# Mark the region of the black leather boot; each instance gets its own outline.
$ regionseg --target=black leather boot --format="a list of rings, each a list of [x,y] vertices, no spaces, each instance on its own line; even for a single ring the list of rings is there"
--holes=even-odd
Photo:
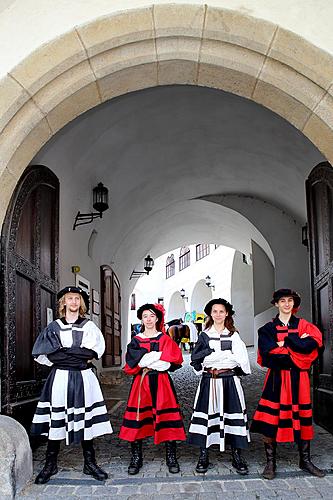
[[[199,473],[206,473],[208,469],[209,465],[209,456],[208,449],[206,448],[200,448],[200,454],[198,462],[195,470]]]
[[[246,462],[244,458],[242,457],[240,449],[231,447],[232,453],[232,465],[236,470],[238,474],[244,475],[248,474],[248,467]]]
[[[83,474],[90,475],[96,479],[96,480],[101,481],[108,479],[108,474],[104,471],[96,464],[95,453],[92,440],[84,440],[81,442],[83,450],[84,462]]]
[[[57,463],[57,459],[60,448],[60,440],[48,440],[48,443],[46,453],[46,457],[45,464],[43,468],[37,476],[35,480],[35,484],[43,484],[47,483],[50,479],[52,475],[56,474],[58,472]]]
[[[131,460],[128,469],[128,474],[133,475],[137,474],[142,466],[143,465],[142,450],[142,442],[143,441],[139,440],[131,443]]]
[[[180,469],[176,454],[176,441],[169,441],[167,442],[166,443],[166,463],[168,467],[170,473],[179,473]]]
[[[300,460],[299,465],[300,469],[301,469],[310,473],[311,475],[322,478],[326,475],[324,471],[323,471],[317,467],[311,462],[310,453],[310,441],[308,440],[301,440],[299,444],[299,452]]]
[[[274,442],[268,443],[264,442],[267,463],[262,474],[262,476],[266,479],[271,480],[275,478],[276,474],[276,442]]]

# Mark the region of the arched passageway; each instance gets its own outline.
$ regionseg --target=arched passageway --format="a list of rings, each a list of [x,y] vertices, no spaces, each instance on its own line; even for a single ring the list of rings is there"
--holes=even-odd
[[[45,46],[37,42],[34,52],[23,54],[11,66],[9,62],[1,91],[6,98],[1,112],[0,165],[2,189],[0,219],[4,218],[15,185],[30,161],[46,164],[60,178],[60,235],[61,283],[73,279],[71,267],[79,263],[94,288],[99,288],[99,266],[105,264],[113,267],[122,283],[125,305],[131,289],[128,278],[133,268],[153,249],[156,255],[180,244],[198,241],[198,231],[211,225],[224,238],[253,226],[263,240],[263,248],[275,266],[275,284],[284,285],[287,277],[304,295],[304,310],[309,314],[307,254],[301,244],[300,231],[306,219],[304,183],[311,169],[324,157],[332,159],[331,55],[314,42],[287,30],[281,20],[266,20],[224,8],[202,5],[160,5],[121,12],[105,12],[102,20],[89,15],[74,28],[72,19]],[[111,188],[112,210],[94,226],[72,233],[72,213],[89,210],[91,189],[100,179]],[[251,239],[247,232],[248,239],[236,249],[249,258],[251,253]],[[227,233],[224,219],[216,220],[214,204],[229,218]],[[290,252],[297,253],[297,264],[285,258]],[[310,54],[319,63],[315,66],[305,60]],[[184,226],[189,233],[184,242]],[[200,224],[193,216],[198,213]]]

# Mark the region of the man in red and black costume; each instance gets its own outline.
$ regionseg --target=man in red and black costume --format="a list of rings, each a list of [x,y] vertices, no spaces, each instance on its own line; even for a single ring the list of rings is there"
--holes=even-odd
[[[301,300],[299,295],[290,289],[280,289],[273,293],[272,303],[278,308],[278,315],[270,322],[261,327],[258,332],[258,364],[268,368],[264,384],[263,392],[252,422],[251,431],[263,434],[267,461],[263,474],[264,479],[273,479],[276,474],[276,442],[294,442],[298,443],[300,458],[299,467],[317,477],[324,477],[325,473],[312,463],[310,457],[310,442],[313,438],[311,394],[309,370],[318,356],[318,351],[322,346],[322,335],[316,326],[304,319],[296,317],[294,313],[298,310]]]
[[[166,442],[166,461],[170,473],[178,473],[180,469],[176,455],[176,440],[186,440],[183,422],[173,383],[168,372],[180,368],[183,360],[181,351],[177,345],[164,331],[164,308],[159,304],[146,304],[138,308],[137,315],[142,322],[141,332],[133,337],[127,348],[126,358],[125,373],[134,377],[119,437],[130,442],[132,454],[131,460],[128,470],[129,475],[137,474],[142,466],[142,440],[153,435],[155,444]]]

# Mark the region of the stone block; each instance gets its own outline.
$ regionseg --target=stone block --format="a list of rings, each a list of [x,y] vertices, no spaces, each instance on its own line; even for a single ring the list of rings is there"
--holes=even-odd
[[[254,101],[266,107],[284,118],[301,131],[312,113],[306,106],[293,97],[288,92],[284,92],[279,88],[272,84],[259,80],[258,80],[252,96]]]
[[[142,9],[136,9],[110,16],[100,18],[93,22],[78,28],[78,32],[89,56],[90,57],[119,46],[139,41],[153,38],[153,25],[152,8],[146,8]]]
[[[0,440],[1,444],[0,451],[0,488],[1,494],[14,497],[26,484],[32,478],[32,454],[27,434],[24,428],[18,422],[11,418],[0,414]]]
[[[289,66],[302,74],[326,90],[333,83],[333,56],[312,44],[296,34],[282,28],[278,28],[268,55],[273,58]]]
[[[10,120],[16,113],[30,98],[27,92],[26,92],[11,76],[7,75],[0,80],[0,133]]]
[[[154,6],[153,14],[156,38],[173,36],[192,37],[201,39],[204,25],[205,7],[204,5],[176,5],[178,4],[164,5],[160,4]]]
[[[83,61],[77,65],[62,73],[62,74],[55,78],[34,95],[33,99],[41,110],[46,114],[48,113],[64,100],[96,80],[95,76],[88,61]]]
[[[332,165],[333,163],[333,131],[320,117],[313,113],[308,120],[302,131],[309,139],[320,151]]]
[[[256,82],[256,78],[252,76],[236,70],[210,64],[205,64],[201,63],[199,67],[198,85],[216,88],[242,96],[250,98],[253,92]]]
[[[33,101],[31,99],[26,102],[5,127],[0,136],[0,171],[5,168],[17,149],[27,136],[44,117],[44,116]]]
[[[56,132],[78,116],[101,103],[101,100],[96,82],[92,82],[75,93],[66,98],[47,115],[47,119],[54,134]]]
[[[87,55],[76,31],[72,31],[42,46],[12,70],[11,73],[16,80],[32,95],[61,74],[87,58]]]
[[[156,61],[156,50],[154,40],[150,39],[120,46],[109,50],[95,56],[90,59],[91,65],[95,74],[97,79],[100,79],[113,73],[134,66],[138,66],[142,64],[147,64]]]
[[[176,84],[193,85],[197,84],[198,67],[198,63],[196,62],[180,60],[172,60],[170,61],[163,61],[158,64],[158,81],[159,85],[172,85]]]
[[[102,101],[105,101],[114,97],[145,88],[154,87],[157,85],[157,63],[150,64],[147,64],[131,67],[117,72],[107,76],[99,80],[98,84]]]
[[[222,41],[230,44],[234,44],[257,52],[262,54],[266,54],[268,50],[276,29],[276,25],[263,19],[259,19],[231,10],[208,7],[207,10],[203,37],[206,39]]]

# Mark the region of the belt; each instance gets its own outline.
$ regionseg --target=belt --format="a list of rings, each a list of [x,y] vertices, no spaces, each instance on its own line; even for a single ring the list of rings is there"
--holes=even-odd
[[[233,369],[218,369],[208,368],[204,368],[204,372],[208,373],[212,375],[215,377],[221,374],[227,374],[234,375],[235,373]]]

